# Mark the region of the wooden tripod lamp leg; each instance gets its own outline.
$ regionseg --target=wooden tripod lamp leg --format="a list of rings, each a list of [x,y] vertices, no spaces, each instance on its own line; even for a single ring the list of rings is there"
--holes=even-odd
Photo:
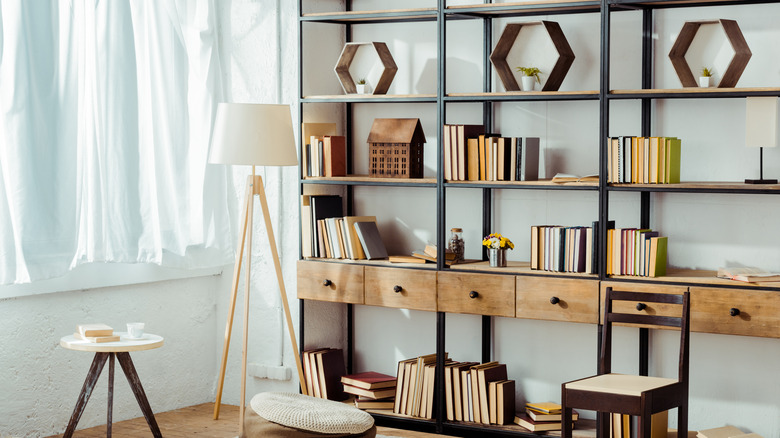
[[[229,308],[228,319],[226,324],[225,337],[223,348],[222,359],[214,410],[214,419],[218,420],[220,410],[230,342],[237,295],[237,293],[244,250],[244,245],[249,224],[247,216],[249,202],[253,195],[251,184],[251,177],[248,177],[246,183],[243,210],[241,218],[242,222],[238,244],[238,251],[236,261],[234,267],[233,278]],[[251,250],[248,257],[251,262]]]
[[[248,251],[247,260],[247,265],[245,271],[245,294],[243,320],[242,360],[241,375],[241,387],[239,403],[239,436],[243,435],[243,430],[245,411],[247,365],[248,336],[250,292],[251,286],[251,271],[250,267],[251,263],[252,235],[253,213],[253,208],[254,196],[251,196],[248,200],[247,220],[249,225],[246,238]],[[252,174],[254,178],[254,166]]]
[[[261,176],[255,177],[255,193],[259,195],[260,200],[270,247],[272,254],[278,282],[280,290],[281,299],[286,319],[286,323],[298,374],[300,387],[303,394],[308,396],[300,357],[298,353],[298,348],[293,325],[283,278],[280,261],[276,245],[265,192]]]

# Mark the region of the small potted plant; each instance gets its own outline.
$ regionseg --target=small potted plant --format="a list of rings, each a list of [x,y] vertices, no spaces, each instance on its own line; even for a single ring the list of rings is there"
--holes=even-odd
[[[516,69],[521,72],[523,76],[521,77],[522,83],[522,91],[534,91],[535,82],[541,84],[540,73],[541,75],[541,70],[536,67],[523,67],[521,66]]]
[[[702,88],[707,88],[711,86],[712,71],[711,69],[707,67],[703,67],[701,71],[701,74],[699,78],[699,86]]]
[[[499,233],[492,233],[483,238],[483,246],[488,248],[489,263],[490,267],[507,267],[506,253],[507,249],[513,249],[514,245],[510,240]]]
[[[356,84],[357,93],[360,94],[366,94],[368,91],[368,87],[365,78],[359,78]]]

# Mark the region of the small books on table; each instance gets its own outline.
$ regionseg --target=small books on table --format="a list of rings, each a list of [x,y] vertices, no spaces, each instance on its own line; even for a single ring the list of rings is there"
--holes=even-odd
[[[730,268],[719,268],[718,270],[717,277],[746,282],[776,282],[780,281],[780,273],[764,271],[758,268],[748,267],[732,267]]]
[[[552,402],[538,402],[536,403],[526,403],[526,408],[542,413],[547,414],[560,414],[562,411],[562,405]]]
[[[514,421],[515,423],[528,430],[533,432],[550,431],[560,430],[562,427],[561,421],[548,422],[534,421],[530,416],[525,413],[520,413],[515,416]]]
[[[114,335],[113,330],[109,325],[97,323],[99,324],[83,324],[77,325],[74,335],[75,338],[94,343],[115,342],[120,341],[120,336]]]
[[[76,333],[80,334],[82,336],[88,337],[109,336],[113,335],[113,328],[105,324],[97,323],[95,324],[79,324],[76,329]]]
[[[553,414],[546,413],[542,413],[526,407],[526,412],[531,419],[535,421],[539,421],[546,422],[555,421],[560,422],[562,419],[562,414],[561,412]],[[572,411],[572,421],[578,420],[579,415],[576,411]]]

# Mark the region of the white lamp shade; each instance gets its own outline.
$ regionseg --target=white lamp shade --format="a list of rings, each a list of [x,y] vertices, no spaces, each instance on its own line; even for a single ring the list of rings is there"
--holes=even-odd
[[[267,166],[293,166],[298,164],[292,123],[290,106],[283,104],[260,104],[220,103],[218,105],[210,149],[209,163]]]
[[[778,142],[777,140],[778,128],[778,98],[773,96],[767,97],[746,97],[746,147],[776,147]]]

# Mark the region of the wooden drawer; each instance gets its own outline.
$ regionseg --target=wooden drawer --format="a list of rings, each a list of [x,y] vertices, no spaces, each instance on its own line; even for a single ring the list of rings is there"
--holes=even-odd
[[[599,320],[599,282],[595,280],[518,276],[516,280],[516,318],[522,318],[597,324]]]
[[[365,267],[365,304],[369,305],[409,309],[429,311],[436,311],[436,271],[395,268]]]
[[[438,272],[438,305],[439,311],[453,313],[460,313],[499,316],[514,317],[514,301],[515,293],[514,276],[478,274],[472,273]]]
[[[297,282],[298,298],[325,301],[358,304],[363,304],[364,300],[363,292],[364,278],[364,266],[356,265],[299,260],[297,266]]]
[[[688,290],[687,286],[659,284],[652,284],[625,282],[608,282],[601,282],[600,309],[599,321],[603,323],[603,314],[604,304],[606,297],[606,288],[612,286],[615,290],[626,291],[658,293],[680,294]],[[657,303],[643,303],[647,306],[642,310],[636,310],[636,303],[620,302],[615,302],[614,310],[625,313],[636,314],[680,317],[680,305]]]
[[[743,289],[696,287],[691,287],[691,330],[698,332],[780,338],[780,292]],[[734,317],[729,313],[732,309],[736,309]]]

